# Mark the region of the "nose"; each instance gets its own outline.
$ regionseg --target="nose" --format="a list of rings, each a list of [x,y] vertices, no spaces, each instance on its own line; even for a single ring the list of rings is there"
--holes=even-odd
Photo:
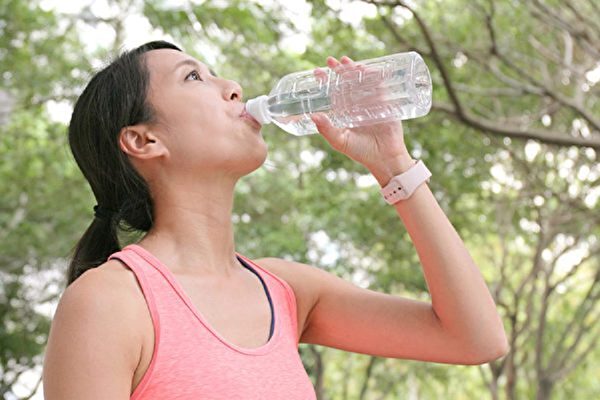
[[[223,94],[226,101],[227,100],[234,100],[241,101],[243,96],[243,91],[240,85],[235,81],[231,80],[227,80],[227,84],[225,85]]]

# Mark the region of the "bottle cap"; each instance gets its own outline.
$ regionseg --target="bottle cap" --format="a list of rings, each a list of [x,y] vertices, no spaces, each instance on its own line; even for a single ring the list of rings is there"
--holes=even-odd
[[[253,99],[249,99],[246,103],[246,111],[250,114],[262,125],[267,124],[273,122],[268,110],[268,95],[263,95]]]

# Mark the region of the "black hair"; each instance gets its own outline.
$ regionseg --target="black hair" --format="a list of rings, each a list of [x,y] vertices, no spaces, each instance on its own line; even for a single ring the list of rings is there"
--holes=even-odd
[[[90,185],[100,209],[115,210],[109,217],[103,216],[95,217],[73,250],[66,277],[68,286],[86,271],[105,262],[110,254],[120,250],[118,231],[148,231],[153,225],[153,203],[147,183],[133,166],[119,145],[119,134],[123,127],[143,123],[155,123],[157,115],[147,99],[150,77],[144,53],[158,49],[183,50],[167,41],[151,41],[131,50],[125,51],[93,76],[75,103],[68,130],[69,145],[77,164]]]

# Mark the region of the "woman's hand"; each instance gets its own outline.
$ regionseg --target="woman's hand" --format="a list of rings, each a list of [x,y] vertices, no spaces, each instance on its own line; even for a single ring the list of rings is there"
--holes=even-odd
[[[317,113],[310,117],[316,125],[319,132],[329,143],[334,149],[360,163],[376,175],[377,180],[385,180],[404,171],[414,164],[405,145],[401,121],[395,121],[354,128],[338,128],[333,126],[325,114]],[[356,69],[365,71],[364,66],[354,63],[350,58],[343,56],[339,62],[335,58],[330,56],[327,60],[328,67],[335,70],[341,70]],[[314,73],[318,78],[326,77],[325,72],[317,68]],[[380,91],[375,90],[375,97],[383,95]]]

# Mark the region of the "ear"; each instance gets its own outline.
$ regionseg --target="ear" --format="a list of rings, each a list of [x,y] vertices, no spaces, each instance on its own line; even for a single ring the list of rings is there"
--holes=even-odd
[[[139,159],[147,159],[164,156],[169,153],[159,137],[153,133],[149,125],[140,124],[124,127],[122,128],[119,134],[119,144],[122,150],[127,154]]]

